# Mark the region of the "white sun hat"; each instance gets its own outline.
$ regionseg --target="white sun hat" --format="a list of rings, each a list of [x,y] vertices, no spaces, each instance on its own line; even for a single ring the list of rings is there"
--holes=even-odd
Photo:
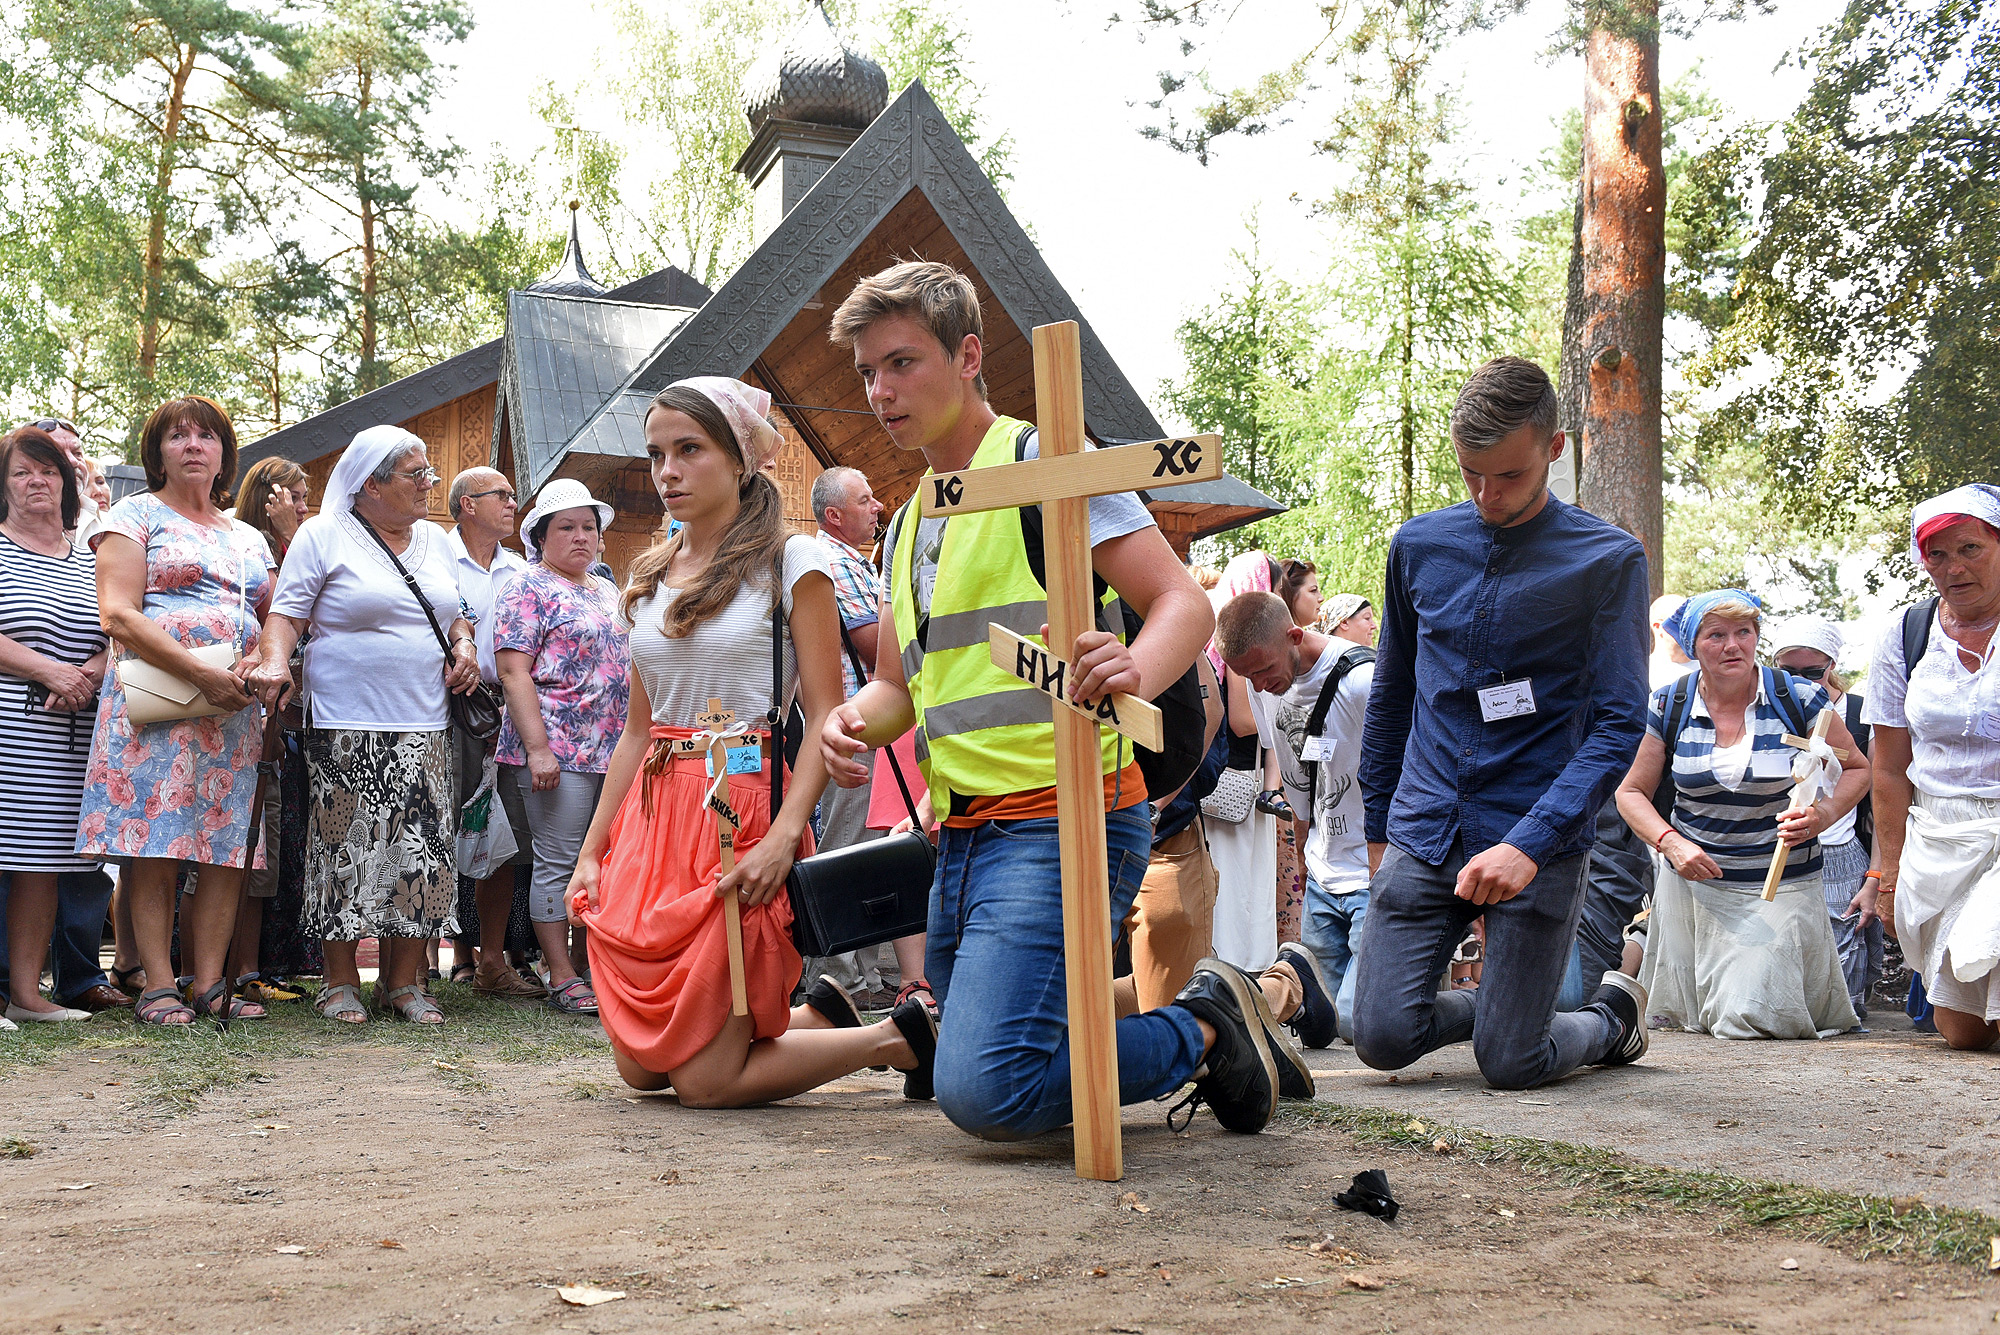
[[[537,496],[533,507],[522,522],[521,535],[527,557],[531,562],[539,559],[538,548],[533,536],[534,531],[544,519],[566,510],[589,506],[596,510],[600,534],[609,528],[616,515],[612,506],[595,498],[584,483],[576,479],[560,478],[547,483]]]

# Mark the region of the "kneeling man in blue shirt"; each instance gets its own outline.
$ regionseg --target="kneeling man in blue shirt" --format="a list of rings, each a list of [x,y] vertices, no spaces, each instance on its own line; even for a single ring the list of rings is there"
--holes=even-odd
[[[1463,387],[1451,417],[1451,435],[1471,500],[1405,522],[1390,545],[1381,633],[1359,764],[1372,874],[1369,927],[1359,951],[1352,1031],[1357,1055],[1377,1070],[1404,1068],[1440,1046],[1471,1039],[1481,1072],[1494,1087],[1525,1090],[1558,1079],[1582,1064],[1629,1064],[1646,1050],[1645,996],[1634,978],[1608,971],[1585,1008],[1559,1015],[1555,1009],[1579,921],[1595,814],[1629,767],[1644,732],[1648,682],[1648,570],[1641,544],[1621,529],[1549,495],[1548,469],[1564,448],[1554,388],[1540,366],[1505,356],[1482,366]],[[1477,991],[1438,991],[1438,982],[1471,921],[1485,915],[1484,979]]]

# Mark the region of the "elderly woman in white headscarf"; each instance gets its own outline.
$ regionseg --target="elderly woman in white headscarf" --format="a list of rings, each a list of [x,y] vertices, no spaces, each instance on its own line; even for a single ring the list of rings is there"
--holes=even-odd
[[[1867,995],[1884,970],[1883,928],[1878,920],[1864,921],[1855,900],[1868,879],[1872,836],[1869,802],[1865,797],[1858,806],[1829,825],[1819,838],[1823,854],[1823,892],[1849,996],[1858,1017],[1867,1019]],[[1836,664],[1844,642],[1840,628],[1826,618],[1810,615],[1792,618],[1773,630],[1773,665],[1797,678],[1819,684],[1827,693],[1830,707],[1838,711],[1861,755],[1869,756],[1869,727],[1861,721],[1862,696],[1849,692]]]
[[[441,1023],[444,1014],[425,989],[426,942],[455,932],[454,797],[447,692],[468,693],[479,683],[473,628],[462,611],[445,531],[427,519],[430,492],[439,480],[420,438],[396,426],[378,426],[359,432],[333,469],[320,514],[300,525],[282,568],[252,685],[273,706],[289,687],[291,650],[309,629],[304,661],[308,809],[305,927],[324,942],[325,985],[315,1005],[326,1017],[356,1024],[366,1020],[356,962],[357,944],[368,936],[382,940],[381,973],[374,992],[377,1008],[416,1023]]]
[[[1953,1049],[1986,1050],[2000,1040],[2000,671],[1992,667],[1996,627],[2000,627],[2000,487],[1973,483],[1923,503],[1913,512],[1913,551],[1938,593],[1890,622],[1874,651],[1862,719],[1873,726],[1875,853],[1870,885],[1855,900],[1862,918],[1889,921],[1935,1008],[1936,1030]]]

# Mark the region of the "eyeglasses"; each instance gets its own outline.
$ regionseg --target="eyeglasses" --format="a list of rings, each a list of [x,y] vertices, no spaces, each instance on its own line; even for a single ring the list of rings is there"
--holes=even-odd
[[[47,432],[62,430],[81,438],[82,434],[74,424],[63,419],[53,418],[42,418],[29,424],[35,429]]]
[[[1829,667],[1825,665],[1806,667],[1783,667],[1783,670],[1793,675],[1815,682],[1822,680]]]
[[[393,476],[414,482],[421,486],[433,485],[441,479],[441,475],[435,469],[427,467],[420,470],[405,472],[394,472]]]
[[[477,500],[492,496],[503,496],[510,502],[517,501],[517,494],[513,489],[505,487],[478,492],[468,493],[461,499],[468,500]]]

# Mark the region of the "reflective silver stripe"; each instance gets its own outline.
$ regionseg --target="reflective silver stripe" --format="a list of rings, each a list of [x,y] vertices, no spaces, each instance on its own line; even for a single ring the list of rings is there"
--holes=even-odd
[[[927,728],[920,726],[914,731],[914,754],[920,763],[928,760],[930,752]]]
[[[1024,688],[987,694],[927,707],[924,712],[925,729],[930,738],[943,738],[994,727],[1050,723],[1051,705],[1048,698],[1036,690]]]
[[[996,623],[1023,636],[1036,636],[1047,619],[1046,600],[1036,599],[997,606],[932,616],[927,627],[927,652],[934,653],[986,644],[989,639],[988,624]]]
[[[901,661],[905,684],[917,680],[924,658],[924,649],[913,639],[909,644],[904,646],[901,653]]]
[[[1104,614],[1103,626],[1122,640],[1124,635],[1123,607],[1120,599],[1114,595],[1108,603],[1103,604]]]

